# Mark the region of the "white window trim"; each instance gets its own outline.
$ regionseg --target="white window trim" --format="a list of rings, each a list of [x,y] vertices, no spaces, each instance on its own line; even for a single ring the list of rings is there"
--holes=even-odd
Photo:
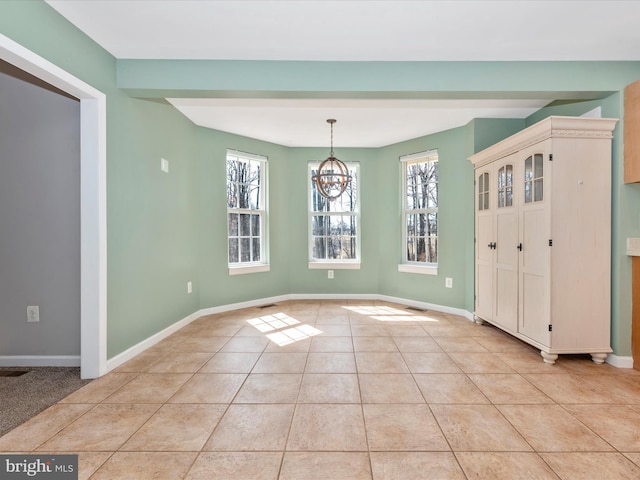
[[[325,259],[313,260],[312,225],[312,219],[315,214],[320,214],[324,212],[313,212],[311,204],[311,192],[309,183],[307,194],[308,204],[307,210],[308,212],[308,269],[360,269],[361,261],[361,241],[362,243],[361,228],[360,193],[360,186],[359,184],[356,192],[357,196],[355,213],[356,223],[356,259],[335,260]],[[360,162],[344,162],[349,169],[356,169],[358,182],[360,182]],[[321,162],[319,161],[308,162],[307,174],[307,178],[311,179],[311,170],[318,167]],[[334,212],[337,214],[344,215],[342,212]]]
[[[406,263],[404,264],[398,264],[398,271],[404,273],[408,273],[430,275],[438,275],[438,269],[437,265],[431,264],[424,264]]]
[[[228,272],[229,276],[236,275],[265,272],[270,271],[268,240],[268,185],[268,157],[263,155],[254,154],[234,149],[227,149],[225,159],[225,172],[226,170],[226,159],[230,156],[235,156],[247,160],[254,160],[262,163],[260,182],[263,208],[259,210],[232,208],[227,207],[227,258]],[[261,262],[242,262],[230,263],[228,257],[229,228],[228,215],[231,212],[248,212],[261,215]],[[225,176],[225,190],[226,188],[226,174]]]
[[[407,233],[406,218],[407,211],[405,207],[407,186],[406,169],[404,164],[416,160],[433,161],[434,159],[439,162],[438,148],[402,156],[399,158],[400,162],[402,187],[401,189],[402,241],[402,263],[398,264],[398,271],[404,273],[408,273],[430,275],[438,275],[438,263],[415,262],[407,261],[406,256]],[[411,210],[415,213],[428,213],[439,212],[439,208],[428,208],[426,209],[417,209]]]
[[[317,261],[309,262],[308,267],[310,269],[337,269],[335,270],[345,269],[358,270],[361,266],[361,262],[357,260],[351,260],[331,261],[321,260]]]
[[[228,272],[230,276],[236,275],[256,273],[266,272],[270,271],[270,265],[262,263],[258,264],[247,264],[234,264],[229,266]]]

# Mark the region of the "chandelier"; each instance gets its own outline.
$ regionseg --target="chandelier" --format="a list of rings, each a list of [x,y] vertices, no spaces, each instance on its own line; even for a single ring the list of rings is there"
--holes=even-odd
[[[339,197],[344,193],[352,178],[346,165],[340,160],[334,156],[333,147],[333,125],[337,121],[334,119],[328,119],[327,121],[331,126],[331,148],[329,157],[320,164],[316,173],[311,180],[315,183],[317,191],[324,197],[330,200],[333,200]]]

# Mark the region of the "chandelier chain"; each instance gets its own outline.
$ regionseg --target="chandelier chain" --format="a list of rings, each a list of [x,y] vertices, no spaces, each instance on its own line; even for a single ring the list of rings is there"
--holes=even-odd
[[[337,121],[334,119],[328,119],[327,122],[330,123],[330,132],[331,130],[330,139],[330,146],[331,144],[330,152],[330,156],[333,157],[334,156],[333,143],[333,124]]]
[[[331,142],[330,155],[333,156],[334,156],[333,145],[333,124],[331,124]]]

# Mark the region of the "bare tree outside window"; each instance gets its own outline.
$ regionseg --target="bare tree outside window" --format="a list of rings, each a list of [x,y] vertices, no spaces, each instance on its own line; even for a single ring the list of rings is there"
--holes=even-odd
[[[418,155],[411,155],[411,159],[405,160],[401,159],[404,169],[404,225],[406,246],[405,257],[405,263],[436,264],[438,260],[438,162],[437,151],[425,152],[424,156]]]
[[[330,200],[322,196],[316,188],[315,182],[310,181],[311,249],[311,261],[326,261],[357,260],[359,255],[358,248],[358,217],[359,213],[358,196],[358,167],[353,164],[348,164],[349,174],[353,177],[344,193],[338,198]],[[309,178],[317,172],[317,165],[311,164]]]
[[[228,230],[228,260],[230,265],[236,264],[257,263],[264,262],[264,241],[263,237],[265,217],[264,202],[264,170],[266,166],[266,158],[248,154],[244,155],[240,152],[228,151],[226,166],[227,188]]]

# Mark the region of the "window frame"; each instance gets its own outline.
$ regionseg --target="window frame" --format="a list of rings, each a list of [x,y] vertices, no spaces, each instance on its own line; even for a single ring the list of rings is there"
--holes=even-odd
[[[309,161],[307,170],[308,186],[307,198],[308,200],[308,269],[360,269],[361,261],[361,244],[362,240],[361,229],[360,186],[360,162],[344,162],[355,182],[355,208],[351,211],[336,211],[327,212],[314,210],[314,204],[313,200],[314,190],[314,185],[311,179],[313,172],[317,170],[321,162],[319,161]],[[314,258],[314,245],[313,220],[314,216],[318,216],[319,213],[329,216],[351,216],[355,218],[355,258],[351,259],[320,259]],[[334,200],[326,200],[331,204],[339,201],[342,196]]]
[[[436,214],[436,232],[439,230],[438,210],[439,206],[439,157],[438,148],[402,156],[399,158],[401,175],[401,197],[402,251],[401,262],[398,266],[398,272],[432,275],[438,275],[438,258],[433,262],[428,262],[412,261],[408,259],[407,252],[407,246],[409,235],[407,217],[411,214]],[[408,172],[407,167],[412,164],[430,162],[437,163],[438,173],[438,178],[436,182],[436,207],[420,208],[409,208],[407,201],[408,183]],[[436,233],[435,237],[437,247],[439,237],[439,233]],[[439,258],[439,251],[437,255]]]
[[[226,206],[227,256],[228,274],[232,275],[265,272],[270,270],[268,252],[268,157],[263,155],[255,154],[233,149],[227,149],[225,159],[225,194]],[[258,205],[262,208],[242,208],[229,206],[229,160],[247,162],[260,162]],[[260,260],[256,261],[252,260],[246,261],[231,262],[230,255],[231,247],[230,243],[232,238],[242,239],[243,235],[231,235],[229,218],[231,214],[247,214],[259,216],[259,235],[249,235],[250,242],[255,238],[259,238],[260,246]],[[241,247],[239,243],[238,248],[238,258],[241,254]]]

